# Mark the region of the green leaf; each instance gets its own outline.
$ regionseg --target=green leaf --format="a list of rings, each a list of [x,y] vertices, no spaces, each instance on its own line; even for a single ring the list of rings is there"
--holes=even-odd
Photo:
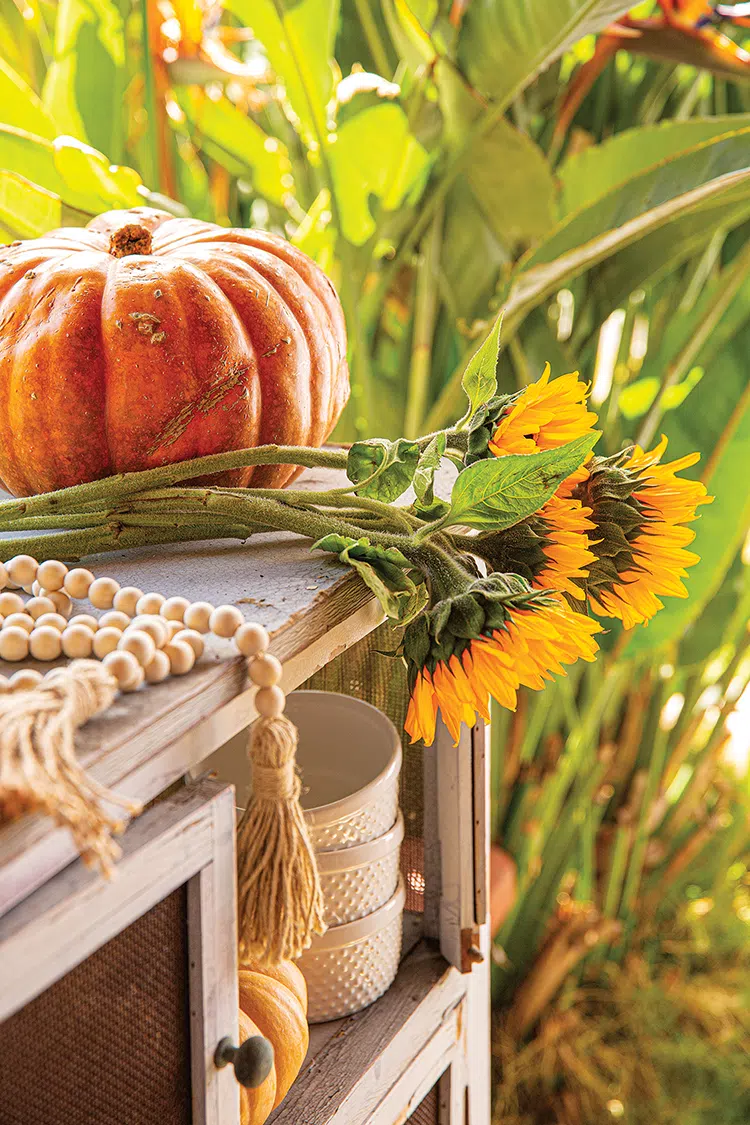
[[[506,105],[540,73],[582,37],[599,31],[625,12],[620,0],[528,0],[474,0],[466,6],[459,44],[458,61],[471,84],[492,99]]]
[[[64,205],[58,196],[12,172],[0,170],[0,229],[7,240],[36,238],[50,230],[62,226],[83,226],[92,216],[74,211]]]
[[[407,117],[400,105],[394,102],[381,102],[350,117],[342,124],[334,139],[327,147],[327,157],[331,170],[343,235],[354,245],[361,246],[375,233],[376,225],[371,209],[371,197],[376,197],[385,211],[394,211],[406,201],[420,194],[430,166],[430,157],[411,132]]]
[[[339,6],[337,0],[300,0],[296,3],[286,0],[225,0],[224,7],[235,14],[245,25],[250,27],[263,46],[274,71],[283,84],[288,104],[306,144],[317,147],[327,135],[327,107],[332,98],[334,81],[332,61]]]
[[[746,128],[750,125],[750,114],[738,114],[704,118],[695,118],[685,121],[670,120],[655,125],[628,129],[599,144],[588,147],[566,160],[558,172],[561,188],[559,206],[562,217],[592,203],[651,167],[707,141]]]
[[[586,270],[650,236],[661,235],[661,242],[637,246],[637,255],[628,279],[631,284],[664,268],[664,259],[672,254],[671,263],[692,251],[692,239],[707,240],[714,225],[731,227],[750,214],[750,169],[747,156],[750,128],[729,136],[720,138],[670,158],[566,219],[537,248],[520,260],[506,304],[506,315],[514,325],[531,309],[562,286]],[[685,219],[689,224],[682,239],[675,224]]]
[[[447,439],[445,432],[440,432],[434,436],[420,456],[413,478],[413,484],[417,502],[415,506],[419,512],[424,509],[431,509],[434,504],[434,480],[435,474],[439,468],[445,451]]]
[[[107,159],[99,152],[71,138],[60,137],[53,142],[13,127],[0,125],[0,168],[23,178],[54,194],[66,205],[90,216],[113,207],[131,207],[143,202],[139,189],[141,180],[131,168],[112,168]]]
[[[235,176],[250,175],[255,191],[276,205],[283,205],[285,199],[293,190],[291,162],[285,144],[267,135],[254,120],[237,109],[224,94],[215,100],[198,87],[182,87],[175,90],[175,97],[187,119],[191,135],[206,154]]]
[[[51,139],[56,135],[57,130],[52,118],[35,92],[17,72],[0,55],[0,121],[4,124],[8,124],[46,138]]]
[[[503,118],[486,135],[475,142],[471,149],[471,158],[467,168],[467,178],[473,192],[498,239],[511,251],[522,250],[545,235],[554,225],[556,218],[556,192],[554,178],[548,162],[541,150],[527,135],[522,133]]]
[[[500,335],[503,319],[503,311],[495,320],[492,330],[469,361],[462,377],[461,385],[469,400],[470,408],[467,418],[468,422],[483,404],[493,397],[497,389],[497,369],[500,346]]]
[[[47,72],[42,95],[44,106],[57,124],[60,131],[92,145],[114,160],[121,159],[124,144],[123,107],[126,80],[125,65],[125,31],[123,17],[117,0],[59,0],[55,26],[53,59]]]
[[[373,480],[356,491],[362,495],[389,503],[402,495],[411,485],[419,459],[419,448],[416,442],[405,439],[392,440],[376,438],[353,443],[347,459],[347,475],[355,485],[376,474]]]
[[[535,513],[553,495],[560,483],[581,465],[600,436],[597,431],[583,436],[561,447],[526,455],[509,455],[497,459],[479,461],[463,470],[456,480],[452,492],[450,513],[445,522],[452,526],[461,525],[479,529],[502,530]]]
[[[417,586],[408,572],[412,565],[398,549],[371,544],[368,538],[357,540],[332,533],[316,542],[312,548],[337,553],[341,561],[352,567],[377,597],[386,614],[404,624],[418,614],[426,603],[427,593],[423,583]]]

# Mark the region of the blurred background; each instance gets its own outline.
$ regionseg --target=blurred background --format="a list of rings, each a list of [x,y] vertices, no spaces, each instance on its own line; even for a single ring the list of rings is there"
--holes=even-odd
[[[460,376],[464,363],[504,307],[500,390],[521,389],[550,362],[554,374],[580,370],[603,428],[600,452],[667,437],[672,458],[699,449],[703,459],[692,470],[717,498],[699,519],[687,601],[672,600],[648,627],[625,632],[609,621],[604,658],[521,700],[516,714],[498,711],[492,723],[495,910],[496,1112],[498,1125],[587,1125],[619,1120],[636,1125],[730,1125],[750,1121],[750,793],[750,538],[750,6],[671,0],[626,9],[616,0],[232,0],[0,0],[0,242],[36,236],[56,226],[83,225],[100,210],[145,204],[223,224],[261,227],[282,233],[321,264],[339,289],[348,322],[353,395],[335,437],[419,435],[449,424],[462,410]]]

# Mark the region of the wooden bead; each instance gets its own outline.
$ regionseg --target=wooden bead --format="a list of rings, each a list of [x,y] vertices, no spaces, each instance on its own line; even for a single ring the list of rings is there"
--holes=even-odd
[[[202,656],[205,648],[205,643],[203,637],[196,630],[184,629],[177,633],[175,639],[188,643],[192,648],[197,661]]]
[[[121,689],[123,692],[128,693],[138,690],[143,684],[145,680],[145,675],[144,670],[139,664],[138,668],[138,672],[133,680]]]
[[[72,602],[69,596],[64,591],[47,591],[46,596],[53,602],[56,612],[69,619],[72,612]]]
[[[110,653],[116,650],[122,635],[121,631],[112,627],[105,627],[99,629],[94,636],[93,647],[94,654],[98,659],[102,660]]]
[[[126,631],[121,637],[118,646],[118,650],[130,652],[135,656],[141,666],[145,668],[153,658],[156,651],[156,646],[152,637],[142,630],[131,630]]]
[[[139,600],[136,606],[136,613],[139,615],[158,615],[162,606],[166,600],[163,595],[156,593],[145,593]]]
[[[168,623],[155,615],[139,615],[132,622],[130,628],[140,629],[151,637],[157,649],[161,649],[170,639]]]
[[[189,672],[192,668],[195,662],[195,654],[191,646],[187,642],[176,639],[167,645],[163,651],[169,659],[171,673],[174,675],[183,675]]]
[[[71,598],[78,599],[83,599],[87,597],[91,586],[95,580],[94,576],[88,569],[78,567],[71,570],[66,576],[64,582],[63,589]]]
[[[25,659],[29,650],[29,634],[23,629],[16,626],[0,629],[0,659],[13,662]]]
[[[62,649],[61,633],[52,626],[41,626],[34,629],[29,638],[29,647],[31,655],[36,659],[42,661],[51,661],[56,659],[61,655]]]
[[[11,691],[31,690],[39,686],[42,682],[44,678],[43,674],[37,670],[33,669],[22,669],[10,676],[9,687]]]
[[[30,584],[24,585],[21,588],[24,592],[30,596],[33,596],[33,589],[34,583]]]
[[[69,569],[62,563],[56,560],[49,560],[39,564],[36,575],[36,579],[45,590],[49,592],[53,592],[62,590]]]
[[[44,596],[32,597],[25,605],[23,611],[36,620],[45,614],[56,613],[56,608],[51,598]],[[3,595],[0,595],[0,604],[2,601]]]
[[[42,595],[42,588],[40,583],[36,580],[32,583],[31,592],[32,596],[38,597]]]
[[[8,579],[16,585],[22,587],[32,584],[36,577],[38,565],[37,561],[32,557],[28,555],[19,555],[10,559],[5,565],[6,574]]]
[[[122,632],[130,625],[131,621],[130,617],[124,612],[116,610],[112,610],[103,614],[99,621],[100,627],[110,627],[119,629]]]
[[[256,692],[255,697],[255,706],[258,712],[262,717],[271,718],[278,717],[283,713],[285,704],[285,693],[277,686],[259,688]]]
[[[173,620],[165,621],[167,629],[167,643],[170,643],[178,633],[184,631],[184,626],[182,622]]]
[[[263,654],[249,660],[248,671],[251,681],[259,687],[264,688],[272,687],[280,682],[282,677],[282,665],[276,657],[270,654]]]
[[[8,576],[5,564],[0,561],[0,590],[4,589],[7,585],[8,581]]]
[[[129,652],[119,650],[108,653],[103,660],[103,665],[112,676],[117,680],[118,686],[121,691],[133,690],[141,682],[142,670],[135,656]],[[102,635],[98,633],[97,639]]]
[[[22,628],[28,633],[32,631],[35,623],[31,616],[25,613],[13,613],[4,619],[4,627],[12,627],[14,626]]]
[[[6,617],[14,613],[25,612],[25,607],[24,602],[20,595],[7,591],[0,594],[0,615]]]
[[[136,607],[139,601],[143,596],[143,591],[138,588],[130,586],[121,588],[114,597],[113,602],[113,608],[128,615],[129,618],[136,614]]]
[[[100,622],[97,618],[90,614],[78,614],[70,617],[69,625],[84,625],[91,629],[94,633],[98,630]]]
[[[92,606],[98,609],[106,610],[112,607],[114,598],[120,588],[119,584],[114,579],[105,577],[95,579],[89,590],[88,598]]]
[[[210,617],[209,626],[211,632],[220,637],[229,638],[233,637],[244,621],[241,611],[237,607],[230,605],[222,605],[214,610]]]
[[[61,634],[62,650],[65,656],[71,659],[86,659],[92,656],[94,641],[94,632],[85,625],[77,624],[70,624]]]
[[[55,612],[49,612],[43,614],[35,620],[36,627],[49,626],[55,628],[60,632],[67,628],[68,622],[65,617]]]
[[[171,670],[170,661],[167,655],[164,651],[156,650],[154,656],[151,661],[144,670],[146,681],[151,684],[160,683],[169,678]]]
[[[246,657],[253,657],[268,650],[270,640],[267,630],[262,626],[252,623],[244,623],[237,631],[233,637],[239,651]]]
[[[7,693],[10,689],[10,683],[7,677],[0,675],[0,696]]]
[[[160,609],[160,613],[165,619],[183,622],[185,611],[189,608],[190,604],[189,600],[183,597],[170,597],[162,605]]]
[[[210,626],[210,619],[211,615],[214,611],[214,606],[206,602],[195,602],[190,604],[185,611],[183,619],[186,627],[199,633],[208,633]]]

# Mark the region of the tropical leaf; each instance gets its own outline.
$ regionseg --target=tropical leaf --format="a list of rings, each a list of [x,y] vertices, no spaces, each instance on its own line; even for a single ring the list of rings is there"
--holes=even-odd
[[[235,14],[259,39],[276,74],[283,84],[288,104],[306,142],[314,148],[319,148],[327,134],[327,107],[333,96],[334,77],[331,63],[338,15],[338,0],[300,0],[294,3],[289,0],[225,0],[224,7]]]
[[[459,64],[473,86],[492,99],[506,105],[537,76],[578,40],[601,30],[627,10],[621,0],[558,0],[553,4],[545,0],[473,0],[466,7],[461,31],[458,54]]]
[[[375,231],[376,225],[371,209],[371,197],[376,197],[385,211],[392,211],[421,192],[431,163],[427,152],[411,133],[406,115],[398,103],[382,102],[350,117],[343,123],[327,151],[341,223],[341,232],[354,245],[363,245]]]
[[[59,196],[32,183],[15,173],[0,169],[0,238],[6,241],[21,239],[36,238],[50,230],[62,226],[84,226],[91,216],[64,206]]]
[[[226,96],[222,95],[217,99],[210,97],[198,87],[178,88],[174,94],[187,119],[191,134],[196,137],[205,153],[235,176],[250,176],[255,190],[271,202],[281,205],[293,189],[291,166],[286,146],[275,138],[269,137],[254,120],[236,108]]]
[[[617,187],[626,185],[633,177],[681,153],[713,139],[750,127],[750,114],[738,114],[703,118],[692,118],[686,121],[671,120],[651,126],[628,129],[599,144],[586,148],[567,159],[558,172],[561,189],[559,204],[561,216],[569,215],[591,204]]]
[[[125,89],[125,31],[122,13],[116,0],[59,0],[55,25],[53,58],[45,78],[42,100],[47,111],[54,119],[61,133],[69,134],[107,154],[111,162],[122,161],[124,138],[122,108]]]
[[[689,219],[704,240],[709,236],[713,222],[734,225],[750,213],[750,169],[747,156],[750,128],[734,134],[713,140],[672,158],[632,179],[626,184],[569,217],[520,262],[506,304],[506,315],[513,324],[535,305],[582,272],[681,219]],[[649,249],[639,247],[644,262],[641,275],[663,268],[662,260]],[[683,252],[672,224],[665,238]]]
[[[49,139],[53,138],[58,131],[52,117],[48,112],[35,92],[27,83],[0,55],[0,123],[10,125]]]

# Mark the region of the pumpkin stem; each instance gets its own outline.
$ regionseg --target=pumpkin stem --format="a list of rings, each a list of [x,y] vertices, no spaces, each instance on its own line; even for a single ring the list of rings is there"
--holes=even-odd
[[[109,253],[116,258],[132,255],[146,255],[152,253],[152,235],[150,231],[140,224],[134,223],[128,223],[112,233],[110,240]]]

